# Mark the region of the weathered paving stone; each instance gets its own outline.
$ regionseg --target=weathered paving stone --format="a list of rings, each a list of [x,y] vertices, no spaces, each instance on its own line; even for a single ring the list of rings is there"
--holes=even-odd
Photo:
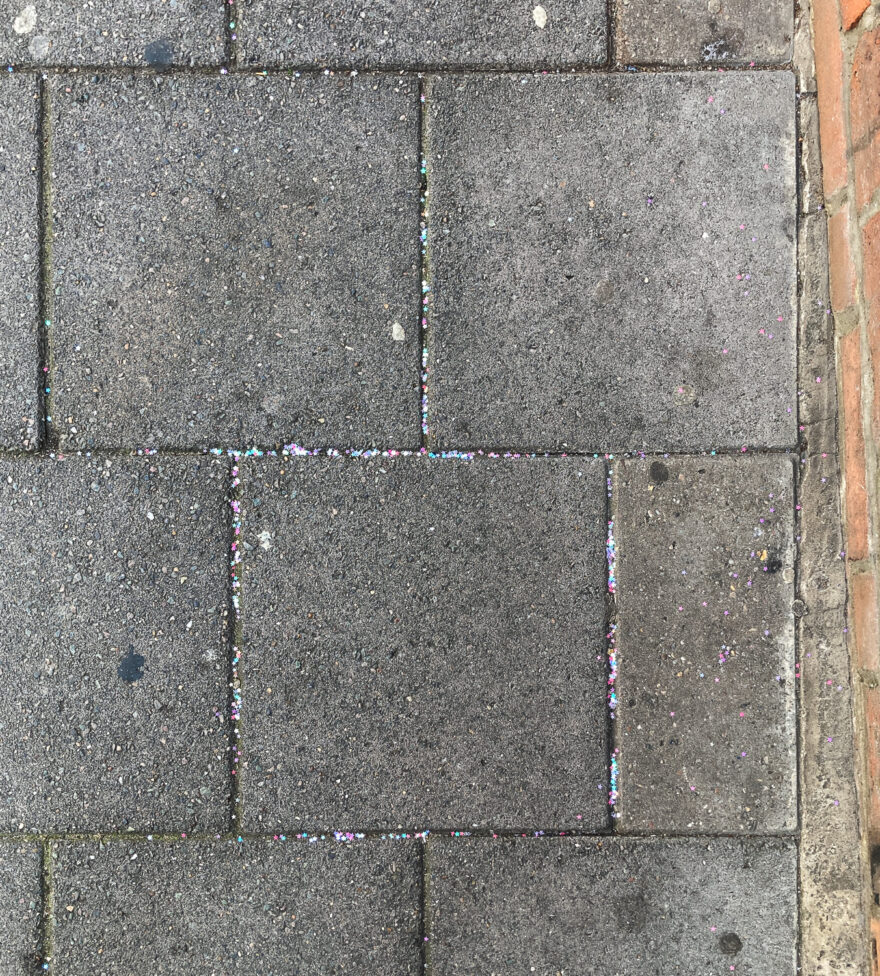
[[[220,0],[104,0],[100,3],[72,3],[67,0],[0,0],[0,58],[4,63],[50,65],[148,65],[160,69],[174,65],[217,65],[225,58],[224,3]]]
[[[782,840],[557,838],[502,840],[470,839],[428,840],[428,907],[430,970],[436,976],[470,973],[565,974],[611,973],[629,976],[746,972],[753,976],[794,976],[796,969],[796,855],[794,843]]]
[[[618,22],[617,46],[618,60],[622,62],[682,64],[706,63],[720,66],[737,63],[782,64],[791,59],[794,30],[794,5],[788,0],[625,0],[616,6]]]
[[[795,444],[795,266],[794,93],[792,75],[780,72],[598,77],[447,77],[434,82],[429,95],[430,274],[429,425],[438,445],[464,447],[643,449]]]
[[[0,355],[4,364],[0,386],[0,447],[36,447],[38,424],[39,355],[38,350],[38,238],[37,121],[38,99],[35,79],[26,76],[4,77],[0,89],[0,140],[3,148],[0,187],[0,267],[3,284],[0,294]]]
[[[62,443],[71,446],[238,446],[296,441],[310,444],[416,446],[419,438],[419,169],[417,143],[418,89],[412,78],[161,77],[90,81],[59,78],[53,90],[55,354],[55,418]]]
[[[578,459],[534,460],[310,459],[252,462],[244,474],[244,649],[242,665],[245,768],[241,774],[246,829],[498,827],[604,827],[608,821],[604,629],[604,471],[602,463]]]
[[[40,925],[42,914],[41,887],[41,856],[39,847],[6,842],[0,845],[0,976],[20,976],[37,971],[40,960]]]
[[[415,843],[388,841],[337,843],[331,840],[316,844],[247,840],[243,844],[190,842],[58,846],[54,873],[57,885],[53,970],[61,976],[93,976],[96,972],[140,976],[215,976],[220,973],[248,976],[289,973],[304,976],[371,973],[380,976],[414,976],[421,971],[419,943],[419,857]]]
[[[794,548],[793,458],[781,456],[621,461],[615,482],[618,601],[619,610],[616,744],[619,749],[619,825],[622,830],[726,833],[766,833],[793,830],[796,825],[795,665],[793,612]]]
[[[0,607],[5,625],[0,633],[0,678],[6,690],[0,741],[0,830],[163,830],[222,829],[228,825],[227,655],[224,636],[227,584],[226,463],[203,458],[42,460],[34,458],[0,462],[0,550],[5,568]]]
[[[243,0],[237,29],[241,63],[296,66],[323,65],[356,68],[370,65],[409,68],[461,66],[503,68],[597,64],[605,61],[607,48],[606,6],[604,0],[558,0],[542,5],[531,2],[513,4],[498,0],[485,0],[477,5],[458,0],[446,0],[442,3],[392,2],[385,0],[362,7],[335,0],[312,4],[295,3],[290,0]]]

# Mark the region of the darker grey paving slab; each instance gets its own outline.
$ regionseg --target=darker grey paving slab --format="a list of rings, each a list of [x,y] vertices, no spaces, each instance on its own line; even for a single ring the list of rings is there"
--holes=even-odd
[[[417,145],[418,86],[412,78],[159,77],[93,80],[58,79],[53,89],[54,127],[55,414],[61,441],[70,446],[230,446],[298,441],[311,444],[413,446],[419,439],[419,169]]]
[[[427,857],[430,972],[436,976],[461,976],[466,973],[503,973],[511,976],[608,973],[620,976],[745,972],[753,976],[794,976],[796,969],[796,850],[793,842],[780,840],[557,838],[501,840],[473,839],[429,840]]]
[[[0,175],[0,273],[3,283],[0,293],[0,356],[4,365],[0,385],[0,447],[31,448],[36,446],[39,426],[38,277],[39,240],[38,225],[37,132],[38,101],[36,79],[28,76],[6,76],[0,86],[0,142],[3,148]]]
[[[224,0],[104,0],[100,3],[72,3],[67,0],[0,0],[0,61],[19,65],[149,65],[160,69],[173,65],[218,65],[225,59]]]
[[[795,434],[795,270],[794,89],[791,75],[779,72],[645,76],[447,77],[434,81],[429,97],[430,269],[428,424],[439,445],[466,447],[641,449],[794,444]]]
[[[77,831],[222,829],[228,824],[227,653],[224,635],[227,599],[226,463],[202,458],[116,459],[26,459],[0,462],[0,550],[6,575],[0,596],[0,679],[6,689],[4,714],[0,720],[0,830]]]
[[[494,827],[602,827],[608,823],[604,629],[604,471],[602,463],[578,459],[435,461],[416,459],[285,459],[250,463],[243,477],[244,542],[243,769],[244,820],[247,829]]]
[[[605,0],[560,0],[542,5],[532,2],[513,4],[498,0],[471,4],[461,0],[446,0],[442,3],[384,0],[361,7],[337,0],[305,5],[291,0],[242,0],[237,25],[240,62],[247,65],[267,64],[292,66],[331,65],[338,67],[391,66],[405,68],[476,66],[493,68],[590,65],[605,62],[607,50],[607,17]]]
[[[796,829],[796,766],[794,617],[793,458],[780,456],[676,460],[628,460],[619,464],[615,481],[618,601],[619,610],[616,745],[619,750],[619,825],[622,830],[713,833],[769,833]]]
[[[665,3],[654,0],[624,0],[616,6],[618,28],[617,39],[617,55],[620,62],[682,64],[782,64],[791,60],[794,31],[794,5],[788,0],[671,0]]]
[[[40,931],[42,918],[41,869],[41,851],[37,845],[4,842],[0,847],[0,976],[18,976],[37,972],[41,961]]]
[[[415,843],[389,841],[362,842],[246,841],[242,844],[190,842],[58,846],[55,865],[56,895],[53,970],[59,976],[92,976],[96,973],[131,976],[212,976],[222,973],[236,976],[354,974],[374,973],[378,976],[414,976],[421,972],[419,916],[420,864]]]

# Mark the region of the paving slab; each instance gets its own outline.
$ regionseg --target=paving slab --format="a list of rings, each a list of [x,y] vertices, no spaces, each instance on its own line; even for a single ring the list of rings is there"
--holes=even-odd
[[[618,61],[626,63],[685,65],[690,64],[782,64],[791,60],[794,31],[794,4],[787,0],[624,0],[616,5]]]
[[[607,51],[607,14],[605,0],[555,0],[541,4],[530,2],[513,4],[498,0],[486,0],[476,5],[457,0],[428,4],[422,2],[383,0],[362,7],[335,0],[311,4],[281,0],[243,0],[237,22],[239,62],[246,65],[363,67],[376,66],[404,68],[451,67],[525,68],[591,65],[605,62]]]
[[[618,602],[616,740],[619,756],[619,826],[621,830],[714,833],[772,833],[794,830],[797,825],[794,631],[793,458],[782,456],[620,461],[615,480]]]
[[[0,89],[0,143],[3,147],[0,192],[0,270],[3,282],[0,298],[0,351],[4,367],[0,393],[0,448],[33,448],[37,446],[39,423],[38,276],[39,245],[37,160],[38,154],[37,123],[39,104],[36,79],[26,76],[4,77]]]
[[[73,3],[65,0],[0,0],[0,59],[5,63],[19,65],[63,66],[148,65],[160,70],[173,65],[188,66],[219,65],[225,58],[224,0],[104,0],[100,3]]]
[[[604,466],[583,459],[457,460],[300,458],[251,462],[244,472],[243,692],[244,820],[247,830],[429,828],[483,826],[514,828],[601,828],[608,824],[604,622]]]
[[[41,951],[40,931],[42,920],[41,868],[41,849],[36,845],[5,842],[0,846],[0,976],[20,976],[38,971]]]
[[[452,76],[434,80],[430,91],[428,144],[430,200],[429,429],[437,445],[473,448],[618,450],[793,445],[795,441],[795,96],[790,73],[749,73],[519,77]]]
[[[25,459],[0,461],[0,548],[6,572],[0,602],[4,623],[0,641],[0,676],[7,692],[0,730],[0,831],[225,830],[229,817],[227,709],[228,660],[224,631],[227,602],[227,464],[206,458],[116,459]]]
[[[420,865],[416,843],[381,841],[346,844],[327,841],[313,845],[300,841],[279,842],[250,840],[243,842],[126,843],[58,845],[55,865],[56,895],[53,970],[59,976],[92,976],[96,973],[132,976],[213,976],[220,973],[237,976],[353,974],[373,973],[377,976],[414,976],[421,972],[419,916]]]
[[[501,840],[471,838],[451,841],[430,839],[427,852],[429,964],[433,976],[471,973],[542,974],[613,973],[620,976],[746,972],[753,976],[794,976],[796,969],[796,852],[794,843],[785,840],[556,838]]]
[[[55,357],[54,414],[61,443],[68,446],[228,447],[289,442],[354,446],[419,446],[419,238],[418,87],[414,78],[142,77],[92,80],[59,78],[53,83]]]

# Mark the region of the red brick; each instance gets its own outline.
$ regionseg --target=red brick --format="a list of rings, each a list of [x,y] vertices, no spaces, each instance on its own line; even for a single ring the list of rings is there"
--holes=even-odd
[[[850,226],[848,206],[844,206],[838,213],[828,218],[829,273],[831,304],[836,313],[854,304],[856,282],[849,241]]]
[[[823,168],[823,181],[827,197],[844,186],[847,179],[847,146],[844,125],[843,96],[843,61],[838,10],[832,0],[823,0],[812,5],[813,27],[820,126],[820,139]]]
[[[878,626],[877,599],[876,583],[873,572],[854,573],[850,580],[850,603],[849,607],[850,625],[853,629],[855,637],[855,667],[873,671],[880,671],[880,630]]]
[[[870,199],[880,184],[880,28],[864,33],[860,40],[854,56],[851,80],[850,105],[851,133],[856,182],[856,203],[860,211]]]
[[[841,13],[843,26],[844,30],[848,30],[857,24],[862,15],[869,6],[871,0],[841,0]],[[819,0],[820,5],[826,0]]]
[[[880,212],[864,225],[862,231],[862,245],[863,283],[864,295],[868,306],[870,319],[874,325],[880,325]]]
[[[863,690],[864,713],[866,726],[864,740],[867,780],[869,832],[875,835],[880,831],[880,688],[870,688],[864,685]]]
[[[856,329],[840,339],[840,366],[843,395],[844,449],[846,489],[845,494],[847,544],[847,555],[850,560],[866,559],[868,555],[868,506],[866,484],[865,446],[861,418],[861,354],[859,333]]]

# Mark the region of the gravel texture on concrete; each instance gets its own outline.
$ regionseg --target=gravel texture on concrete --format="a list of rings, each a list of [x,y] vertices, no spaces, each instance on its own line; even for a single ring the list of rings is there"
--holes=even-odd
[[[438,446],[459,448],[651,450],[793,445],[796,438],[795,351],[795,96],[790,72],[559,77],[449,76],[432,80],[428,95],[429,209],[429,428]]]
[[[0,177],[0,274],[4,283],[0,295],[0,356],[3,366],[0,388],[0,448],[36,448],[39,428],[38,388],[41,382],[38,334],[38,273],[39,246],[37,157],[38,153],[38,96],[36,80],[31,76],[4,78],[0,89]]]
[[[173,66],[197,66],[218,65],[225,59],[224,0],[103,0],[99,3],[74,3],[69,0],[0,0],[0,60],[8,64],[78,66],[105,65],[150,66],[160,70]]]
[[[291,459],[250,462],[244,472],[244,647],[242,664],[245,827],[250,830],[483,826],[532,829],[606,827],[608,820],[604,623],[604,465],[585,459],[435,461],[412,459]]]
[[[14,841],[0,845],[0,976],[21,976],[37,972],[41,959],[41,941],[40,922],[42,915],[41,869],[42,863],[40,846],[33,844],[24,844]]]
[[[53,971],[62,976],[285,976],[324,976],[341,974],[387,976],[417,976],[421,973],[420,936],[420,859],[416,843],[388,841],[310,844],[304,841],[146,842],[127,844],[61,844],[56,847],[54,874],[57,884]]]
[[[271,64],[293,67],[314,65],[359,68],[373,66],[412,68],[470,66],[497,68],[563,67],[604,62],[607,51],[606,0],[558,0],[543,5],[536,2],[511,3],[506,0],[482,0],[477,5],[460,0],[445,0],[441,3],[425,3],[420,0],[383,0],[360,6],[334,0],[311,4],[294,3],[290,0],[243,0],[237,31],[240,39],[239,61],[243,65]]]
[[[616,7],[617,25],[617,57],[619,62],[653,64],[705,64],[720,67],[730,64],[784,64],[791,59],[794,30],[794,4],[786,0],[654,0],[622,0]]]
[[[795,844],[786,840],[557,838],[503,840],[431,838],[427,850],[429,963],[432,976],[462,976],[466,974],[611,974],[627,976],[745,972],[752,976],[794,976],[796,970],[797,877]]]
[[[55,359],[55,421],[63,446],[229,447],[288,442],[413,447],[419,442],[419,227],[418,86],[414,78],[258,77],[157,77],[53,80]]]
[[[0,731],[0,831],[226,830],[229,819],[229,787],[226,614],[227,610],[228,464],[203,458],[117,459],[0,460],[0,550],[5,568],[0,608],[5,623],[0,636],[0,677],[7,691]]]
[[[765,834],[794,830],[797,825],[796,705],[794,629],[793,458],[784,457],[705,458],[701,459],[627,460],[617,464],[615,529],[618,591],[616,745],[619,750],[619,828],[625,831]]]

